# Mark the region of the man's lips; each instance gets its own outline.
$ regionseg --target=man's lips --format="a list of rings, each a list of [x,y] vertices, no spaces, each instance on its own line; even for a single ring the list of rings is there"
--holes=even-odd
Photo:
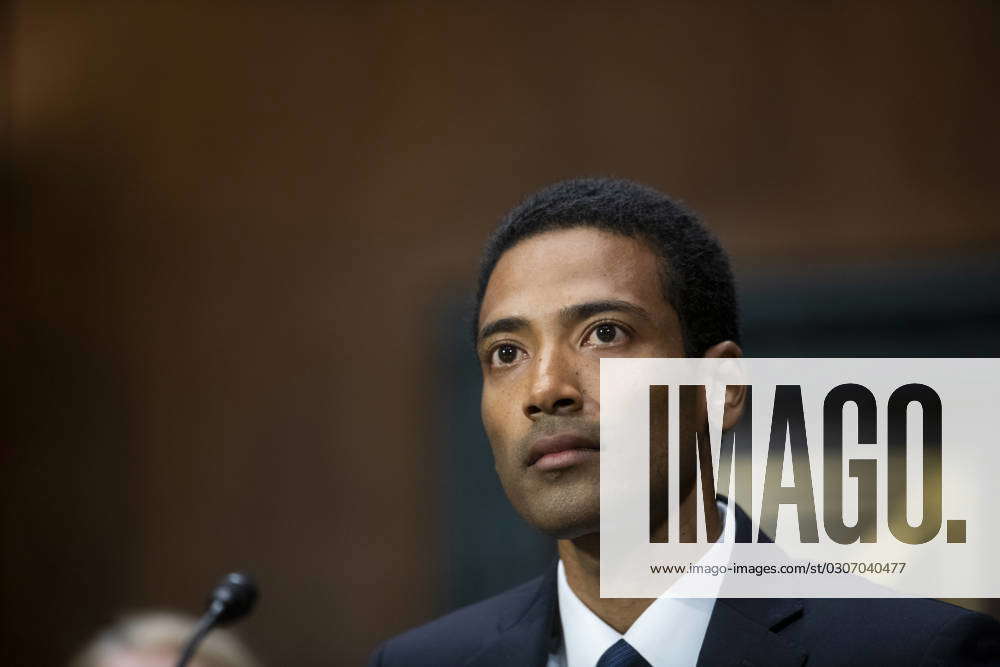
[[[587,460],[599,453],[599,447],[597,443],[585,437],[571,433],[565,433],[541,438],[533,443],[529,450],[527,465],[538,470],[546,471],[569,467]]]

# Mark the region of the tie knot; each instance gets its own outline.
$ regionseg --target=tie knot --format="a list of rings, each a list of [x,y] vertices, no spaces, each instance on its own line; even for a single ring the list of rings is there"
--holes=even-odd
[[[625,639],[621,639],[611,646],[601,657],[598,662],[596,667],[651,667],[650,663],[641,656]]]

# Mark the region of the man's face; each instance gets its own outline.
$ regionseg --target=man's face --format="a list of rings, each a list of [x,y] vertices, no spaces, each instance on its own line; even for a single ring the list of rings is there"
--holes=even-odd
[[[512,505],[533,525],[558,538],[572,538],[599,530],[599,358],[604,357],[683,357],[683,342],[678,316],[663,296],[659,259],[644,242],[588,227],[546,232],[522,241],[502,255],[489,280],[480,311],[478,351],[483,374],[482,415],[498,474]]]

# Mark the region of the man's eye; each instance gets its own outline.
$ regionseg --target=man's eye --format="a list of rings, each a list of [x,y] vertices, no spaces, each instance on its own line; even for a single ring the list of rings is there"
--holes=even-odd
[[[501,344],[495,348],[491,356],[491,362],[493,366],[502,365],[508,365],[514,362],[518,359],[520,353],[520,349],[510,344]]]
[[[624,342],[627,336],[622,327],[612,323],[602,323],[595,327],[591,332],[586,340],[586,344],[591,345],[605,345]]]

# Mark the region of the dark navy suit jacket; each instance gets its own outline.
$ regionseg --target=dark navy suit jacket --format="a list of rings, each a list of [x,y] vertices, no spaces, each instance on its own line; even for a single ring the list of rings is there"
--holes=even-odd
[[[987,616],[938,601],[921,599],[734,599],[717,599],[698,659],[698,667],[858,667],[919,666],[924,667],[1000,665],[1000,623]],[[502,666],[545,667],[549,653],[558,647],[560,639],[555,562],[545,574],[505,593],[469,606],[384,642],[371,656],[370,667],[497,667]],[[737,508],[737,531],[750,530],[749,518]]]

